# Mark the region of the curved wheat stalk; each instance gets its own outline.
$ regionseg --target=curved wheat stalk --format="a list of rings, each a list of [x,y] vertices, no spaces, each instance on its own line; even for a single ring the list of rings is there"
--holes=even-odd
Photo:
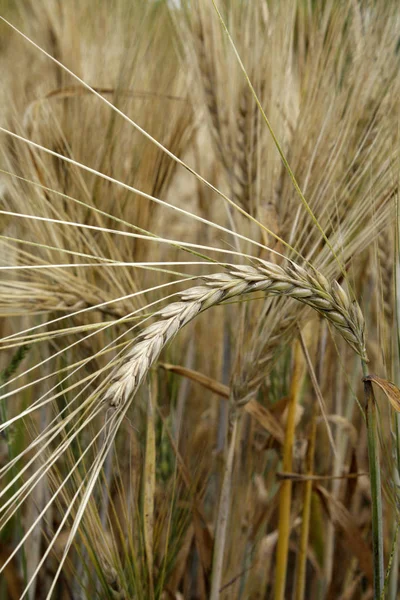
[[[346,341],[363,360],[367,360],[364,335],[364,318],[357,302],[351,301],[342,287],[335,280],[331,285],[322,274],[315,270],[308,270],[293,263],[285,267],[264,261],[259,261],[259,267],[229,265],[226,273],[219,273],[203,277],[204,285],[193,287],[180,294],[180,300],[170,304],[155,314],[160,319],[142,331],[133,349],[128,353],[124,362],[111,376],[111,383],[102,400],[115,407],[124,406],[137,390],[151,366],[157,359],[165,345],[176,335],[181,328],[209,307],[219,304],[228,299],[261,290],[268,294],[288,296],[310,306],[330,321]]]

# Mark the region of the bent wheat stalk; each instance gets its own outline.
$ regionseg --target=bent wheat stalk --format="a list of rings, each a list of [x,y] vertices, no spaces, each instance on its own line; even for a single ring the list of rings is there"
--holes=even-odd
[[[323,275],[314,269],[307,269],[291,263],[287,266],[280,266],[260,260],[257,267],[226,265],[226,272],[202,277],[204,285],[193,287],[180,294],[180,301],[170,304],[154,314],[159,319],[141,332],[132,350],[127,354],[123,363],[110,376],[111,382],[103,397],[104,401],[115,407],[125,406],[140,385],[149,369],[159,356],[162,349],[177,333],[185,325],[206,309],[234,297],[262,290],[268,294],[283,295],[293,298],[313,308],[330,321],[348,343],[363,360],[367,361],[364,336],[364,318],[357,302],[351,301],[342,287],[335,280],[331,285]]]

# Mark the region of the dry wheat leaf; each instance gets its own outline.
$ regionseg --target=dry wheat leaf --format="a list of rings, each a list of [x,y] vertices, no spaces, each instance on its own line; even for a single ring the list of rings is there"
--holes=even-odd
[[[203,387],[228,400],[231,392],[229,387],[199,372],[179,365],[175,365],[167,363],[163,363],[159,366],[166,370],[185,377],[199,384]],[[253,417],[267,431],[281,444],[283,444],[284,438],[284,431],[281,425],[272,412],[267,409],[253,399],[245,405],[244,410]]]
[[[379,377],[373,374],[370,374],[363,379],[363,381],[369,381],[376,384],[385,394],[392,406],[395,411],[400,412],[400,389],[396,385],[389,381],[385,379]]]
[[[256,419],[257,422],[281,444],[283,444],[285,436],[284,431],[278,420],[274,416],[272,413],[256,401],[252,400],[246,404],[245,407],[246,412]]]
[[[371,550],[368,544],[362,536],[360,529],[354,524],[354,517],[341,502],[334,498],[326,489],[321,486],[317,486],[316,490],[324,505],[327,513],[332,522],[342,530],[348,545],[354,555],[358,560],[361,569],[371,583],[373,579],[372,556]]]
[[[336,425],[343,429],[344,433],[347,433],[352,446],[352,447],[356,447],[358,438],[358,433],[356,428],[349,420],[342,416],[337,414],[329,414],[325,416],[327,421]],[[316,422],[323,422],[324,418],[322,417],[318,417]]]
[[[167,363],[163,363],[158,365],[165,370],[169,371],[187,378],[199,384],[205,388],[222,397],[228,399],[230,394],[230,388],[227,386],[199,372],[179,365],[175,365]]]

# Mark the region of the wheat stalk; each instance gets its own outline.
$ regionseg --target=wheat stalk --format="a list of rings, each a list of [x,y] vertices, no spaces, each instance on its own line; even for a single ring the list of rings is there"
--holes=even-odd
[[[226,273],[219,273],[203,277],[204,285],[193,287],[181,293],[179,301],[169,304],[154,315],[160,319],[141,332],[134,347],[127,355],[122,365],[111,375],[111,384],[103,397],[104,401],[115,407],[125,404],[137,390],[151,366],[157,359],[165,345],[174,337],[181,328],[196,317],[199,313],[228,299],[258,291],[263,291],[269,294],[288,296],[310,306],[329,320],[347,342],[363,359],[367,360],[364,335],[364,320],[360,307],[355,301],[351,301],[342,287],[335,280],[331,285],[322,274],[315,270],[308,270],[293,263],[285,267],[261,260],[258,267],[228,265]]]

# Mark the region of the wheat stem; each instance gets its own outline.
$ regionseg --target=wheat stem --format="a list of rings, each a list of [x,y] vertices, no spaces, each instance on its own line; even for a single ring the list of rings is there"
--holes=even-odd
[[[291,521],[292,479],[287,479],[282,482],[279,494],[279,513],[278,540],[276,558],[275,589],[275,600],[284,600],[285,596],[287,567],[288,561],[289,540],[291,528]],[[303,358],[299,341],[295,343],[294,358],[294,366],[289,399],[287,421],[283,453],[283,462],[282,466],[284,472],[292,472],[293,447],[295,439],[296,413],[305,373],[305,363]]]
[[[296,569],[296,600],[304,600],[305,596],[306,584],[307,550],[308,550],[310,527],[311,512],[313,485],[314,455],[315,450],[317,422],[316,417],[316,406],[314,403],[309,438],[309,446],[307,456],[307,472],[310,477],[305,483],[304,487],[303,496],[302,523]]]
[[[238,428],[238,415],[236,412],[233,417],[231,440],[229,446],[228,454],[224,470],[224,474],[219,504],[216,528],[212,570],[210,600],[218,600],[220,597],[220,589],[222,586],[222,579],[225,547],[230,510],[233,468],[235,448]]]
[[[368,451],[372,510],[372,527],[374,586],[374,598],[381,598],[384,582],[384,561],[383,538],[382,496],[378,444],[379,444],[377,428],[376,407],[376,402],[371,381],[366,380],[368,373],[367,367],[364,361],[362,361],[363,372],[364,376],[364,392],[365,396]]]

